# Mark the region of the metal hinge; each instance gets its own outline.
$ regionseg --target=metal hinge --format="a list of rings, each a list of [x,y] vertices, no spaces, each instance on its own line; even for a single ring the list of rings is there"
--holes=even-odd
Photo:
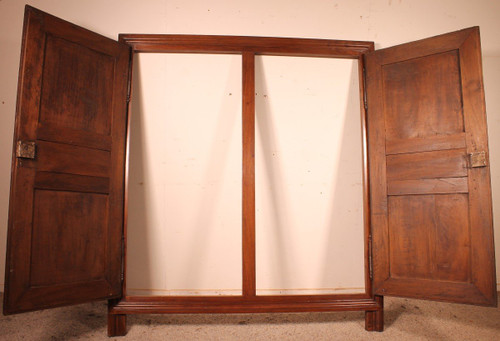
[[[31,159],[35,159],[36,149],[36,145],[34,141],[21,141],[21,140],[17,142],[16,151],[16,157],[18,158]]]
[[[368,259],[369,271],[369,275],[370,279],[373,279],[373,269],[372,250],[372,236],[370,233],[368,240]]]
[[[120,279],[122,283],[124,282],[124,278],[125,262],[125,239],[123,235],[122,236],[121,242],[122,246],[122,253],[121,266],[121,270]]]
[[[127,104],[130,102],[131,98],[131,90],[132,84],[131,86],[132,76],[132,72],[133,54],[131,51],[129,58],[129,67],[127,83],[127,94],[126,98]]]
[[[130,102],[131,98],[131,86],[129,81],[127,92],[126,100],[127,104]]]
[[[368,110],[367,99],[366,81],[366,70],[363,66],[363,98],[364,108],[366,112]]]

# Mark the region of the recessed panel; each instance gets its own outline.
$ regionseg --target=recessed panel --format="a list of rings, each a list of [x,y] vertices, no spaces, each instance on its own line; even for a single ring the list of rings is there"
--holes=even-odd
[[[37,170],[42,171],[99,177],[109,177],[111,168],[111,153],[108,151],[99,150],[92,148],[79,147],[64,143],[58,143],[43,141],[37,141],[36,152],[37,150]]]
[[[394,196],[389,197],[389,237],[391,266],[390,270],[391,278],[414,278],[436,280],[468,282],[470,278],[470,238],[467,194],[444,194],[442,195]]]
[[[383,78],[386,130],[386,140],[398,139],[419,138],[430,136],[453,134],[463,132],[464,128],[462,108],[460,70],[458,50],[408,60],[382,66]]]
[[[114,58],[91,49],[48,34],[45,48],[44,71],[42,80],[41,103],[39,120],[42,124],[87,131],[105,135],[109,135],[111,123],[111,116],[113,88],[108,85],[113,81],[114,73]]]
[[[107,266],[104,261],[106,257],[106,239],[108,220],[107,212],[108,196],[103,194],[40,190],[35,190],[34,199],[33,230],[32,239],[37,242],[32,244],[30,285],[33,287],[65,284],[104,279]]]
[[[452,150],[445,150],[417,153],[398,154],[394,155],[388,155],[386,160],[387,174],[388,181],[395,180],[406,180],[425,179],[440,178],[463,177],[467,176],[466,149],[454,149]]]
[[[170,54],[140,54],[136,56],[131,118],[130,164],[128,206],[128,233],[127,294],[178,295],[229,295],[241,293],[241,195],[242,174],[241,145],[241,56]]]
[[[361,130],[358,73],[357,61],[350,60],[264,56],[256,58],[256,269],[258,294],[308,294],[364,292],[363,196]]]

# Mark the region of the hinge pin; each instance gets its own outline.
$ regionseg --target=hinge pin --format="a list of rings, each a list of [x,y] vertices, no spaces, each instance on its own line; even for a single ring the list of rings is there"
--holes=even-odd
[[[368,241],[368,253],[369,271],[369,275],[370,279],[373,279],[373,269],[372,250],[372,236],[370,233]]]

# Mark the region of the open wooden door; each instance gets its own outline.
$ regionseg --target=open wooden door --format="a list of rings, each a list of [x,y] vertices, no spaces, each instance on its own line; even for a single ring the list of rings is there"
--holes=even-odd
[[[130,50],[127,46],[26,6],[16,117],[9,218],[4,313],[9,314],[77,303],[98,299],[119,297],[121,293],[123,206],[127,92]]]
[[[488,159],[487,130],[482,75],[479,29],[476,27],[373,52],[365,56],[367,84],[369,155],[373,252],[373,286],[375,294],[411,297],[491,306],[496,305],[496,294],[490,175]]]

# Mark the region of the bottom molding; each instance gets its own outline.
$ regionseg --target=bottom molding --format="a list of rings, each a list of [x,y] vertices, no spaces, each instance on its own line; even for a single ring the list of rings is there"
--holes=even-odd
[[[365,294],[354,294],[352,295],[303,295],[255,296],[251,297],[237,296],[196,296],[128,296],[118,302],[110,308],[109,314],[165,314],[202,313],[257,313],[280,312],[315,312],[338,311],[373,311],[382,309],[382,305],[374,299]]]

